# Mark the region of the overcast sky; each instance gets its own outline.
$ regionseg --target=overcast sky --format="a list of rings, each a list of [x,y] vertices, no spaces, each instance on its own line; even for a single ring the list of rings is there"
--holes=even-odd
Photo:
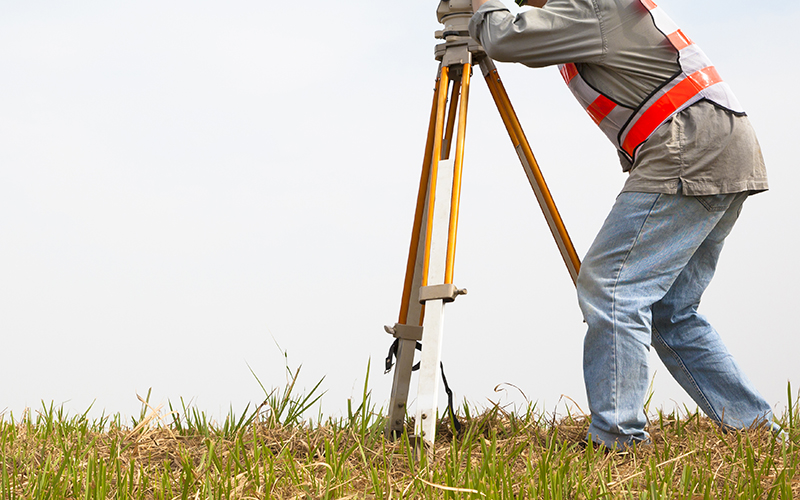
[[[323,410],[332,416],[344,410],[348,396],[358,398],[371,359],[370,384],[376,404],[386,405],[392,380],[381,367],[391,340],[381,326],[396,323],[436,67],[433,57],[436,1],[405,2],[143,1],[138,2],[3,0],[0,11],[0,413],[53,403],[74,412],[138,414],[137,395],[152,389],[154,403],[185,400],[216,417],[264,399],[251,368],[267,388],[285,384],[284,352],[292,368],[302,365],[299,385],[308,390],[324,376]],[[494,393],[497,384],[512,384],[545,411],[564,410],[563,394],[587,411],[580,366],[584,331],[573,287],[482,79],[472,80],[455,284],[471,292],[447,307],[443,358],[456,396],[480,407],[492,400],[518,405],[524,398],[516,388]],[[760,137],[772,189],[747,201],[702,306],[759,389],[780,414],[786,404],[787,380],[800,389],[797,250],[798,236],[797,96],[800,11],[797,1],[663,0],[660,4],[707,53],[746,108]],[[624,181],[614,150],[569,93],[555,68],[536,70],[500,63],[498,68],[579,254],[584,255]],[[694,406],[654,356],[655,407]]]

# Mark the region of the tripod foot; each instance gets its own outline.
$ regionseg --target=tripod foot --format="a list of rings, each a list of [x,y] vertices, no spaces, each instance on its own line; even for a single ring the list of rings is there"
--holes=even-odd
[[[424,454],[426,461],[430,461],[433,457],[433,446],[431,442],[416,434],[408,435],[409,444],[413,449],[416,462],[420,463]]]

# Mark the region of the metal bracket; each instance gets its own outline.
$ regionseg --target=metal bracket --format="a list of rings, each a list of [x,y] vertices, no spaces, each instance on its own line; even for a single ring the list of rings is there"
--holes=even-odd
[[[485,57],[485,53],[483,58],[481,57],[478,62],[480,66],[484,78],[486,78],[490,73],[496,69],[496,65],[494,63],[489,57]]]
[[[472,54],[469,49],[469,42],[466,40],[460,43],[448,43],[446,49],[442,55],[441,61],[443,66],[451,67],[456,65],[461,66],[465,64],[472,64]]]
[[[384,328],[386,332],[401,340],[408,340],[419,341],[422,339],[423,331],[423,327],[396,323],[393,327],[386,325]]]
[[[423,303],[429,300],[442,300],[445,302],[453,302],[458,295],[467,295],[467,289],[458,289],[452,284],[443,284],[441,285],[436,285],[421,287],[419,291],[419,302]]]

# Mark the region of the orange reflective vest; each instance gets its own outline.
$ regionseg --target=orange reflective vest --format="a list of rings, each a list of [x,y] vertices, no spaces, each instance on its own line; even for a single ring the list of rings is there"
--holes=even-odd
[[[654,133],[656,129],[680,111],[701,100],[705,99],[739,114],[745,114],[730,88],[720,77],[712,63],[699,47],[685,35],[660,7],[650,0],[639,0],[649,12],[656,28],[663,33],[677,51],[681,71],[656,89],[635,109],[615,102],[592,87],[579,74],[576,65],[572,63],[559,65],[559,70],[571,91],[595,122],[612,142],[630,161],[634,161],[641,145]]]

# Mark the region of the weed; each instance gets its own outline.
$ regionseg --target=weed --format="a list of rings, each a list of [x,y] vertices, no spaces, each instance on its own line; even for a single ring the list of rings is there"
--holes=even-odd
[[[796,427],[800,410],[789,386],[788,410],[779,421],[786,434],[779,438],[764,428],[723,432],[698,412],[658,413],[651,418],[652,446],[621,452],[605,452],[592,446],[580,446],[589,424],[587,417],[569,414],[559,420],[544,415],[532,404],[512,412],[495,405],[482,411],[465,403],[461,409],[464,428],[455,436],[447,418],[441,422],[435,447],[418,459],[415,444],[405,433],[394,441],[384,437],[385,414],[373,404],[367,378],[359,402],[349,401],[345,417],[306,421],[303,414],[321,399],[321,381],[306,393],[297,393],[298,370],[290,370],[286,388],[265,390],[266,400],[251,410],[249,405],[238,415],[231,409],[220,425],[213,422],[205,413],[181,400],[176,408],[170,402],[166,414],[150,405],[148,393],[140,413],[127,428],[119,415],[90,420],[86,413],[72,417],[60,408],[45,405],[37,412],[26,411],[19,417],[0,415],[0,499],[126,498],[131,499],[191,498],[353,498],[507,499],[516,498],[644,499],[759,498],[788,500],[800,494],[800,432]]]

